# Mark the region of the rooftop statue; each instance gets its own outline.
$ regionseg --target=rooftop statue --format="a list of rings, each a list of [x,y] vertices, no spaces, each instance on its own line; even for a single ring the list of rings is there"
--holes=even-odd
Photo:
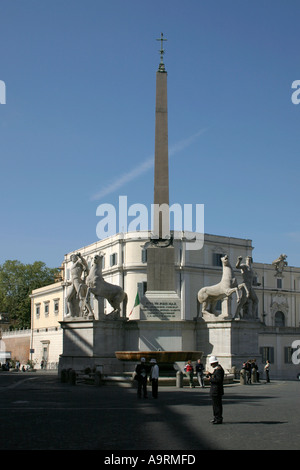
[[[276,272],[275,276],[281,276],[283,275],[283,271],[284,269],[288,264],[286,260],[287,256],[286,254],[281,254],[277,259],[272,262],[272,265],[274,265],[276,270]]]

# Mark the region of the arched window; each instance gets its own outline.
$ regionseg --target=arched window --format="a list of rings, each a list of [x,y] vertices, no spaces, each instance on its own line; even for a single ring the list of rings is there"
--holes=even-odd
[[[275,315],[275,326],[277,327],[281,327],[285,326],[285,316],[283,312],[279,311],[277,311]]]

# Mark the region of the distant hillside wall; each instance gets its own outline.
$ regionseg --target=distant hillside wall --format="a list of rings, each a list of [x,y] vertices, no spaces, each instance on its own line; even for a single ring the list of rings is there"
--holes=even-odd
[[[6,331],[2,332],[2,340],[4,343],[6,352],[10,352],[10,356],[12,360],[18,360],[22,364],[27,364],[30,357],[30,347],[31,329],[21,330]]]

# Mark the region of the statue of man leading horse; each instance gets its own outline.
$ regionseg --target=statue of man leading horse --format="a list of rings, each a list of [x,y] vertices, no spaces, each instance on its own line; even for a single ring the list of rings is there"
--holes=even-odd
[[[253,285],[261,285],[255,281],[255,278],[251,264],[252,258],[248,256],[245,264],[241,264],[242,258],[243,257],[239,256],[235,267],[241,270],[243,282],[239,284],[229,261],[228,255],[226,255],[221,258],[223,270],[221,281],[215,285],[201,288],[198,293],[197,298],[198,302],[197,307],[197,319],[200,312],[200,304],[202,304],[202,314],[210,314],[217,315],[216,306],[218,301],[231,296],[235,291],[237,298],[237,308],[232,318],[240,317],[241,319],[243,309],[247,309],[247,317],[256,318],[257,314],[258,299],[253,289]]]
[[[104,280],[102,273],[102,266],[103,254],[95,255],[90,271],[88,265],[79,252],[71,256],[72,265],[71,268],[71,282],[68,288],[67,297],[68,312],[65,318],[72,317],[85,317],[89,319],[94,319],[94,314],[90,300],[90,295],[93,294],[96,298],[101,297],[106,299],[113,308],[113,311],[108,314],[110,317],[119,318],[121,310],[121,303],[123,306],[122,316],[126,318],[127,295],[120,286],[109,283]]]

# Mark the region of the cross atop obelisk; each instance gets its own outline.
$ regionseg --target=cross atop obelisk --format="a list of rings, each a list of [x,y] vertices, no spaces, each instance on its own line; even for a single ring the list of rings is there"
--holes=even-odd
[[[159,69],[157,69],[161,72],[165,72],[165,66],[163,60],[163,56],[165,52],[163,48],[163,41],[167,41],[168,40],[163,38],[163,33],[161,33],[161,38],[157,39],[157,41],[161,41],[161,48],[159,52],[160,52],[161,62],[160,60]]]

